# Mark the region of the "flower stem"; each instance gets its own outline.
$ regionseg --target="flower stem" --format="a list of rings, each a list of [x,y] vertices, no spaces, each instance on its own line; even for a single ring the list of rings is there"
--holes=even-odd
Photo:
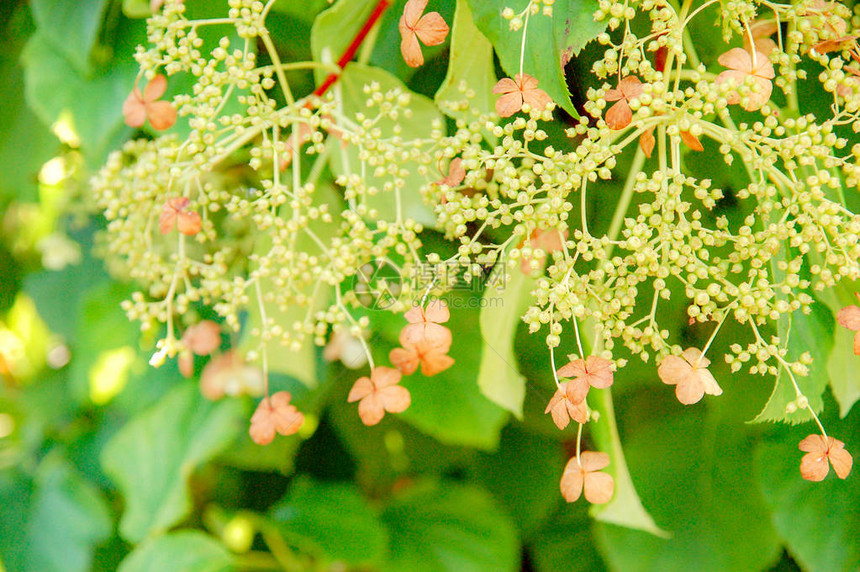
[[[353,59],[359,48],[373,28],[376,23],[390,4],[390,0],[379,0],[377,4],[364,24],[337,62],[337,66],[342,70]],[[339,73],[332,73],[317,87],[313,93],[314,96],[321,96],[325,94],[332,85],[336,82],[340,75]]]

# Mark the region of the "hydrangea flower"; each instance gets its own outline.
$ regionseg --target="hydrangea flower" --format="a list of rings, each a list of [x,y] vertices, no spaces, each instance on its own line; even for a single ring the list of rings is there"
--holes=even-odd
[[[409,0],[405,5],[403,14],[399,22],[399,29],[401,36],[401,52],[406,63],[411,67],[419,67],[425,62],[419,41],[428,46],[433,46],[443,43],[449,31],[449,27],[438,12],[423,14],[429,0]]]

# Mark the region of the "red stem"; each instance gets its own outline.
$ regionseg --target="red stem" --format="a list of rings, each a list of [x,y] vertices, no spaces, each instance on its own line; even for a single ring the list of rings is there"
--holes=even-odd
[[[379,19],[390,4],[392,0],[380,0],[367,20],[337,62],[338,67],[343,70],[347,64],[351,61],[374,25]],[[322,96],[336,82],[340,75],[339,71],[329,75],[322,84],[319,85],[313,93],[314,96]]]

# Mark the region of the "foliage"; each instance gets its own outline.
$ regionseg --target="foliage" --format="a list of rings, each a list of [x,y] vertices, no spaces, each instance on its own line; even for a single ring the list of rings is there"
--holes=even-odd
[[[34,0],[0,5],[0,88],[5,110],[0,122],[0,507],[0,570],[418,570],[854,570],[860,565],[857,470],[850,465],[860,443],[860,214],[860,44],[860,11],[851,1],[676,0],[101,0],[89,2]]]

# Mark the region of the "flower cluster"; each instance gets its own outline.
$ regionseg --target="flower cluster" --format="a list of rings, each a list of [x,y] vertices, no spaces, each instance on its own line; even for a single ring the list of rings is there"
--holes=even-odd
[[[173,329],[191,326],[193,304],[210,304],[232,331],[240,330],[239,312],[247,309],[256,319],[246,331],[263,357],[270,344],[295,350],[310,342],[321,345],[348,326],[364,348],[372,372],[358,380],[349,395],[367,425],[410,406],[409,392],[398,383],[419,368],[429,376],[453,366],[447,308],[436,302],[409,309],[398,347],[388,356],[396,369],[374,366],[362,332],[370,320],[354,320],[349,311],[361,295],[345,286],[357,270],[379,258],[393,259],[405,273],[424,260],[437,266],[453,262],[468,280],[494,265],[539,276],[525,320],[533,334],[543,332],[551,352],[572,324],[581,355],[559,370],[558,390],[546,409],[560,428],[594,419],[586,403],[590,387],[607,388],[630,357],[656,362],[655,377],[674,386],[680,403],[691,405],[723,391],[708,368],[717,346],[712,344],[727,320],[738,323],[748,338],[723,353],[732,370],[772,375],[784,372],[812,416],[819,420],[794,378],[809,372],[809,358],[789,346],[777,323],[783,315],[811,312],[817,293],[860,277],[860,218],[847,207],[846,192],[860,190],[860,144],[849,145],[848,133],[860,131],[860,51],[847,7],[818,0],[781,4],[748,0],[728,3],[720,9],[727,43],[717,61],[706,66],[688,30],[704,8],[676,7],[666,0],[600,0],[595,17],[609,28],[596,38],[606,51],[591,67],[597,82],[587,91],[586,112],[567,132],[568,144],[549,145],[545,123],[553,120],[554,103],[526,68],[494,85],[496,115],[472,110],[467,95],[451,134],[436,120],[429,136],[408,139],[396,125],[411,118],[413,101],[409,91],[367,83],[363,111],[346,114],[340,89],[293,95],[267,28],[263,2],[231,0],[227,19],[190,20],[182,1],[168,0],[149,23],[150,48],[137,52],[142,74],[150,79],[142,94],[135,86],[125,108],[128,124],[161,128],[186,120],[191,133],[183,140],[167,133],[152,141],[134,140],[112,156],[92,185],[94,196],[108,223],[102,247],[114,270],[138,281],[143,289],[126,304],[126,312],[148,329],[166,326],[156,362],[184,350]],[[423,64],[422,46],[444,43],[449,25],[424,0],[409,0],[399,20],[402,56],[410,67]],[[608,499],[603,460],[578,451],[562,487],[566,498]],[[805,57],[820,65],[819,83],[832,98],[831,116],[815,116],[799,105],[797,90]],[[423,224],[406,215],[403,204],[413,195],[458,250],[449,260],[422,251]],[[671,298],[684,297],[689,323],[712,332],[703,349],[686,348],[681,333],[667,329],[661,310]],[[530,1],[522,13],[503,12],[525,46],[530,18],[551,16],[552,1]],[[293,426],[272,421],[275,409],[296,416],[271,395],[257,424],[261,441]],[[734,183],[723,183],[690,166],[695,153],[732,168]],[[210,46],[198,35],[201,28],[232,22],[240,44],[226,37]],[[166,78],[183,72],[192,80],[192,89],[162,102]],[[609,221],[595,215],[596,202],[618,204]],[[845,312],[839,323],[856,331],[854,315]],[[335,174],[333,185],[322,178],[327,162]],[[259,64],[255,46],[266,50],[265,65]],[[734,216],[726,216],[727,203],[739,205]]]

